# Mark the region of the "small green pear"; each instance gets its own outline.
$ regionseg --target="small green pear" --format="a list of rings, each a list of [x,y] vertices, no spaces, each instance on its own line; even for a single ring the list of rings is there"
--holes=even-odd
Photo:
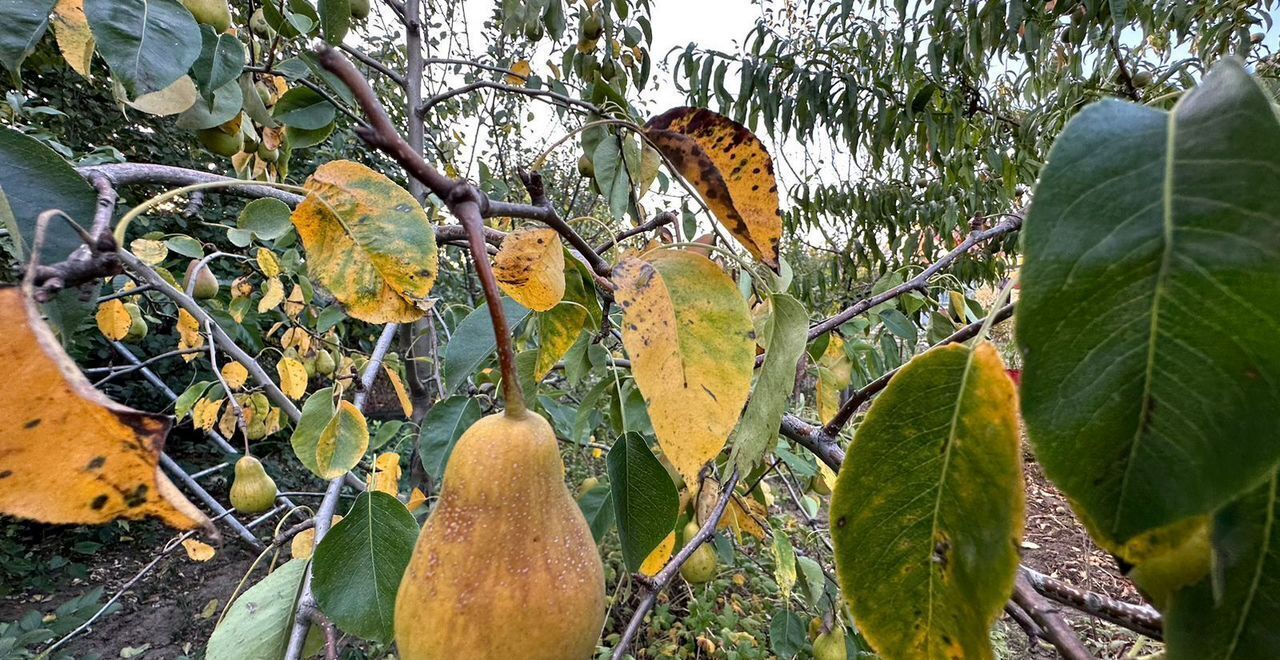
[[[688,582],[692,584],[702,584],[711,580],[716,574],[718,559],[715,551],[710,543],[704,543],[698,547],[680,569],[681,576]],[[684,529],[684,537],[686,541],[694,537],[699,532],[699,527],[695,521],[691,520]]]
[[[577,168],[578,172],[581,177],[594,177],[594,164],[592,159],[586,154],[582,154],[577,163]]]
[[[278,490],[275,483],[267,474],[260,461],[251,456],[244,456],[235,463],[235,476],[230,491],[230,502],[238,512],[250,514],[264,513],[273,507]]]
[[[131,320],[130,327],[122,341],[126,343],[135,343],[140,341],[147,336],[149,329],[148,325],[142,315],[139,306],[135,303],[125,303],[124,307],[129,313]]]
[[[322,349],[317,352],[315,359],[315,373],[322,376],[329,376],[333,374],[336,366],[336,364],[332,356],[327,350]]]
[[[275,31],[266,20],[262,9],[258,7],[252,15],[250,21],[250,28],[253,34],[264,39],[269,39],[275,37]]]
[[[591,476],[584,479],[581,483],[574,499],[579,500],[588,493],[598,487],[599,483],[599,479],[593,476]]]
[[[815,660],[845,660],[847,656],[846,642],[843,627],[837,624],[832,631],[819,634],[813,643],[814,655]]]
[[[207,264],[201,269],[193,287],[191,287],[192,272],[200,260],[193,260],[187,268],[183,283],[183,291],[191,288],[194,298],[198,300],[207,300],[216,297],[219,292],[220,286],[218,281]]]
[[[201,145],[214,154],[226,157],[233,156],[240,152],[243,144],[242,137],[238,132],[233,135],[225,132],[216,128],[203,129],[196,132],[197,138]]]
[[[212,27],[216,33],[226,32],[231,26],[231,14],[227,0],[182,0],[183,4],[193,16],[198,23]]]
[[[371,9],[369,0],[350,0],[350,17],[356,20],[362,20],[368,17]]]

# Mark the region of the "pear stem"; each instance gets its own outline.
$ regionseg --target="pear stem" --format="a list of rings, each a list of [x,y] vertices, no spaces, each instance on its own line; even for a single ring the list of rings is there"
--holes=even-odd
[[[489,262],[483,231],[483,223],[476,202],[463,202],[453,207],[453,211],[467,230],[469,246],[486,300],[494,329],[505,400],[505,412],[508,417],[519,418],[525,416],[526,408],[522,391],[516,372],[516,363],[512,337],[505,313],[498,285]]]

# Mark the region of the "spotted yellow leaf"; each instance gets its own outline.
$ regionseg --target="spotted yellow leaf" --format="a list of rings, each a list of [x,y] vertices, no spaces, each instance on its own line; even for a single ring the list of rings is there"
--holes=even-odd
[[[775,270],[779,267],[778,246],[782,231],[782,221],[772,160],[761,141],[745,127],[728,118],[706,109],[678,107],[651,119],[645,126],[646,135],[679,172],[700,194],[716,217],[751,254]]]
[[[195,317],[184,309],[179,308],[178,313],[177,329],[179,334],[179,340],[178,349],[183,350],[193,348],[199,348],[205,345],[205,338],[198,321]],[[182,356],[185,362],[189,362],[197,358],[200,353],[189,353]]]
[[[653,577],[668,563],[674,551],[676,538],[674,531],[672,531],[654,548],[641,564],[639,571],[642,575]]]
[[[286,330],[281,337],[281,347],[287,350],[291,348],[295,349],[300,354],[310,354],[312,340],[311,336],[304,328],[298,327],[294,327]]]
[[[763,541],[766,533],[761,521],[767,520],[767,512],[763,504],[751,498],[746,498],[735,494],[727,506],[725,512],[716,529],[732,529],[739,542],[744,533]]]
[[[194,538],[189,538],[182,541],[182,545],[188,557],[192,560],[198,562],[204,562],[208,561],[214,557],[216,553],[215,549],[211,546]]]
[[[305,367],[298,359],[287,357],[280,360],[276,366],[281,388],[285,395],[294,400],[298,400],[305,396],[308,378]]]
[[[702,466],[720,452],[738,420],[748,395],[754,363],[754,333],[748,309],[734,281],[717,265],[701,255],[673,250],[658,250],[645,261],[627,258],[614,269],[615,297],[623,310],[622,341],[632,361],[632,372],[644,399],[662,451],[689,484],[695,481]]]
[[[323,429],[316,444],[316,474],[325,479],[332,479],[341,476],[357,465],[368,448],[369,440],[367,422],[362,413],[350,401],[340,401],[332,417]]]
[[[220,398],[216,400],[202,399],[198,400],[192,410],[192,423],[198,429],[207,431],[212,430],[217,423],[219,411],[223,403],[223,399]]]
[[[277,256],[268,248],[262,247],[257,250],[256,255],[256,260],[262,273],[269,278],[277,278],[281,273],[281,268]]]
[[[59,524],[103,524],[119,518],[136,519],[152,516],[174,527],[186,529],[208,524],[208,519],[181,495],[158,466],[171,418],[137,411],[114,402],[93,388],[63,349],[32,300],[16,287],[0,289],[0,363],[5,365],[6,377],[0,380],[0,494],[0,514]]]
[[[494,261],[493,271],[500,287],[522,305],[535,311],[547,311],[561,301],[565,293],[565,270],[564,251],[558,234],[552,229],[530,229],[507,235]]]
[[[290,547],[291,555],[294,559],[310,559],[314,552],[315,540],[315,531],[313,527],[300,532],[292,539]],[[331,525],[335,525],[343,519],[343,515],[335,514],[332,519]]]
[[[217,422],[217,430],[225,437],[230,438],[234,436],[238,427],[239,421],[239,416],[236,412],[236,406],[232,405],[229,398],[228,403]],[[245,418],[245,424],[247,426],[253,413],[251,408],[245,408],[243,398],[237,397],[235,401],[239,404],[241,413]]]
[[[70,67],[77,73],[86,78],[90,76],[90,68],[95,47],[95,40],[90,29],[83,7],[83,0],[59,0],[55,6],[51,22],[57,45]]]
[[[239,390],[245,383],[248,376],[247,368],[238,362],[228,362],[221,367],[221,374],[228,387],[233,390]]]
[[[286,315],[292,320],[296,320],[305,308],[304,294],[300,286],[295,283],[285,303],[284,308]]]
[[[100,304],[96,316],[97,326],[103,336],[112,341],[119,341],[127,335],[132,324],[132,318],[120,299],[114,299]]]
[[[433,224],[418,202],[406,191],[385,176],[353,161],[333,161],[320,166],[305,184],[310,192],[291,217],[307,252],[308,275],[332,293],[352,317],[371,323],[408,322],[421,318],[430,305],[428,297],[437,276],[438,260]]]
[[[403,413],[406,418],[412,417],[413,411],[413,406],[405,385],[397,372],[388,365],[384,364],[384,370],[395,392]]]
[[[368,489],[372,491],[380,491],[396,497],[399,492],[399,481],[402,473],[399,454],[391,452],[379,454],[374,463],[374,470],[369,479]]]
[[[277,277],[272,277],[266,281],[266,289],[258,304],[258,311],[260,314],[274,309],[279,306],[284,299],[284,290],[282,282]]]

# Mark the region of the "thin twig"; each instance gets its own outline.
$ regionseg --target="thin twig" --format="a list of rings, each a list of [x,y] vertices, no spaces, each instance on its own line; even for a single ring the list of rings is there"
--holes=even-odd
[[[602,114],[601,109],[591,103],[570,97],[548,90],[527,88],[504,84],[492,81],[476,81],[457,88],[451,89],[426,99],[419,107],[416,115],[423,117],[436,105],[448,99],[480,89],[492,89],[503,92],[521,95],[548,102],[569,109],[592,114]]]
[[[673,223],[676,219],[677,215],[673,210],[660,213],[651,220],[633,228],[627,230],[620,233],[595,249],[597,253],[602,254],[606,252],[622,241],[633,236],[653,230],[665,225]]]
[[[530,197],[532,205],[545,209],[546,215],[538,219],[553,229],[578,250],[595,272],[600,276],[607,277],[611,274],[612,268],[581,236],[561,218],[555,208],[547,199],[544,185],[540,172],[522,170],[518,171],[518,176]]]

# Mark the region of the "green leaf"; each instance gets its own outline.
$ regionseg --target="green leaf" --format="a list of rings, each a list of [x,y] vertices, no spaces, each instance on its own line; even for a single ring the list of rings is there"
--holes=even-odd
[[[324,97],[307,87],[296,87],[289,90],[278,100],[273,109],[273,117],[287,126],[304,130],[315,130],[324,128],[333,122],[336,116],[336,108]]]
[[[453,396],[438,402],[433,405],[422,420],[418,439],[419,455],[424,470],[437,482],[441,481],[452,450],[463,433],[482,416],[482,410],[474,398],[463,396]]]
[[[803,305],[793,297],[783,294],[776,294],[770,297],[772,311],[762,332],[768,349],[746,409],[734,432],[731,442],[731,458],[743,474],[749,473],[760,461],[774,443],[787,403],[794,388],[798,362],[804,350],[808,325],[808,315]]]
[[[779,658],[795,658],[807,645],[807,625],[800,617],[790,611],[781,611],[774,616],[770,627],[770,647]]]
[[[796,556],[785,529],[775,521],[771,521],[772,533],[771,551],[774,561],[774,576],[784,601],[789,600],[791,591],[796,582],[797,576]]]
[[[596,183],[608,204],[611,215],[615,218],[621,218],[627,207],[629,201],[631,184],[624,163],[622,153],[618,145],[618,139],[612,135],[608,135],[598,143],[592,155]]]
[[[242,91],[237,81],[233,80],[214,90],[211,103],[204,99],[199,99],[189,108],[179,115],[176,122],[178,127],[188,130],[198,130],[220,126],[236,117],[242,109],[244,99]]]
[[[898,337],[903,339],[913,344],[917,341],[918,337],[917,331],[914,323],[907,318],[903,313],[895,309],[890,308],[879,312],[879,317],[889,331]]]
[[[30,254],[37,219],[40,213],[53,208],[59,209],[83,226],[91,226],[96,206],[96,194],[91,186],[55,152],[34,138],[8,128],[0,128],[0,186],[8,202],[16,226],[8,227],[21,258]],[[63,221],[55,220],[48,225],[40,262],[47,265],[66,259],[82,243],[75,232]]]
[[[487,305],[482,304],[470,313],[453,332],[452,338],[446,346],[442,364],[445,382],[444,393],[451,394],[486,360],[496,351],[496,341]],[[513,331],[532,312],[511,299],[503,297],[503,307],[509,328]]]
[[[670,476],[649,448],[643,436],[637,433],[627,433],[619,438],[608,454],[606,463],[611,485],[612,499],[624,560],[629,571],[637,571],[648,555],[673,529],[679,513],[679,494]]]
[[[578,498],[578,505],[588,523],[594,540],[597,544],[601,543],[604,537],[613,526],[615,519],[614,505],[612,505],[611,488],[603,484],[597,486]]]
[[[279,200],[271,198],[263,198],[249,202],[240,213],[237,222],[237,227],[250,231],[259,239],[265,241],[275,240],[286,234],[292,228],[291,217],[291,210],[287,204]]]
[[[209,638],[204,657],[208,660],[276,660],[283,657],[290,633],[295,605],[307,567],[305,560],[292,560],[285,563],[244,592],[233,602],[226,615]]]
[[[313,567],[313,589],[320,608],[343,631],[363,639],[388,642],[394,637],[394,609],[397,592],[420,530],[416,520],[401,502],[385,492],[363,492],[355,501],[347,515],[323,538],[316,549]]]
[[[216,34],[210,26],[200,26],[202,42],[201,49],[192,67],[192,75],[201,93],[207,97],[212,92],[234,81],[241,73],[245,64],[245,53],[241,41],[229,34]]]
[[[174,404],[174,415],[179,423],[188,415],[195,404],[204,394],[213,382],[209,381],[200,381],[191,385],[178,396]]]
[[[350,0],[318,0],[318,10],[322,34],[325,41],[334,46],[340,45],[345,37],[350,27],[351,15]]]
[[[369,451],[375,451],[381,448],[396,437],[399,432],[404,425],[404,422],[397,420],[390,420],[379,425],[377,430],[370,442]]]
[[[811,558],[803,556],[796,556],[796,564],[803,579],[802,584],[807,601],[810,607],[816,607],[819,601],[825,592],[826,580],[823,570],[820,564]]]
[[[265,128],[274,128],[279,125],[272,116],[270,111],[266,107],[258,93],[251,73],[245,73],[237,80],[242,92],[242,101],[245,113],[257,124]],[[299,145],[294,144],[295,148]]]
[[[310,395],[302,407],[300,419],[295,428],[290,441],[296,456],[304,466],[314,474],[320,475],[320,469],[316,459],[319,440],[325,428],[333,417],[336,409],[333,399],[333,387],[328,387],[317,391]]]
[[[1136,564],[1143,534],[1219,508],[1259,482],[1280,461],[1280,352],[1275,349],[1280,323],[1280,128],[1271,103],[1238,63],[1224,59],[1169,112],[1112,100],[1092,105],[1075,117],[1056,141],[1022,233],[1026,258],[1015,326],[1025,363],[1021,388],[1027,432],[1047,475],[1062,489],[1101,544]]]
[[[991,657],[989,631],[1013,588],[1024,509],[1016,393],[996,350],[986,342],[973,349],[959,343],[935,348],[915,358],[900,370],[871,406],[850,447],[831,499],[832,538],[838,579],[858,626],[877,652],[887,657]]]
[[[1228,505],[1214,516],[1213,541],[1222,597],[1216,597],[1212,577],[1177,592],[1165,612],[1164,627],[1167,655],[1172,660],[1271,658],[1280,657],[1280,638],[1276,634],[1276,622],[1280,620],[1280,522],[1280,478],[1274,475],[1238,500]]]
[[[118,79],[131,98],[165,89],[185,74],[200,54],[203,42],[200,29],[189,11],[177,0],[136,0],[129,2],[114,0],[84,0],[84,10],[97,45],[97,51],[107,62],[114,77]]]
[[[333,479],[341,476],[356,466],[368,448],[369,436],[366,420],[360,411],[349,401],[339,401],[334,415],[320,433],[316,449],[317,475],[324,479]]]
[[[592,279],[587,267],[565,250],[565,291],[562,301],[546,312],[535,314],[539,333],[539,342],[536,350],[535,379],[541,381],[576,342],[584,328],[591,330],[598,328],[602,312]]]
[[[195,259],[203,258],[204,254],[204,249],[202,244],[198,240],[186,235],[176,235],[166,239],[165,243],[169,250],[175,253]]]
[[[0,29],[0,63],[10,72],[14,87],[21,88],[20,68],[23,61],[34,49],[49,27],[49,16],[58,0],[10,0],[4,3],[4,21]]]
[[[279,8],[279,0],[271,2],[264,2],[261,6],[264,12],[264,17],[270,27],[278,32],[285,38],[291,38],[313,32],[319,25],[319,16],[309,0],[288,0],[287,9],[282,15]]]

